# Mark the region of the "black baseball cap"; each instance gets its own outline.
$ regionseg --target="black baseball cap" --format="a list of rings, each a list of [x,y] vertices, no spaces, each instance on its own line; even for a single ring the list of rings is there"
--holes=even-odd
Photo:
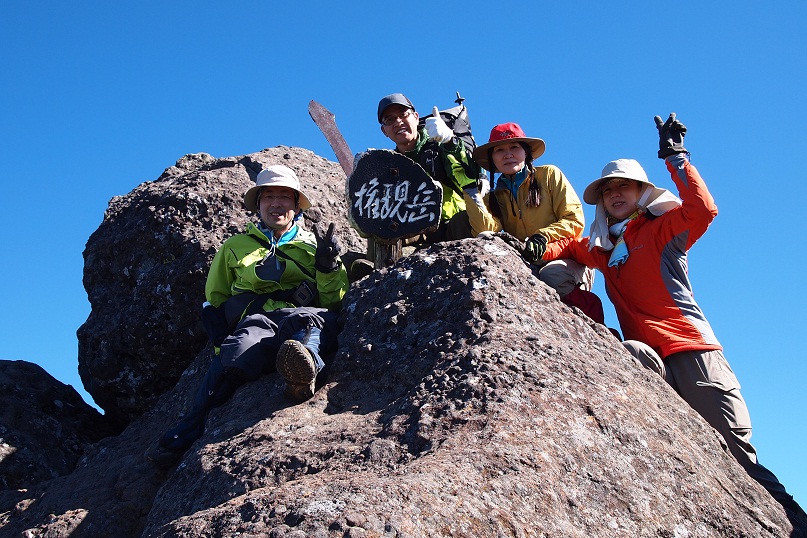
[[[384,110],[395,103],[406,107],[415,111],[415,107],[407,97],[401,93],[395,93],[386,96],[381,99],[378,105],[378,120],[381,125],[382,121],[382,117]]]

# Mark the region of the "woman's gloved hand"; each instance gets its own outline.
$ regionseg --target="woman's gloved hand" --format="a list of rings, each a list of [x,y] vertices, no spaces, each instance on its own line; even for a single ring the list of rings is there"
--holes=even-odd
[[[530,263],[536,263],[542,259],[547,247],[547,238],[539,234],[535,234],[526,239],[523,257]]]
[[[672,155],[688,152],[684,147],[683,142],[687,129],[676,117],[675,113],[672,112],[665,123],[660,116],[655,116],[654,120],[659,133],[659,145],[658,158],[665,159]]]

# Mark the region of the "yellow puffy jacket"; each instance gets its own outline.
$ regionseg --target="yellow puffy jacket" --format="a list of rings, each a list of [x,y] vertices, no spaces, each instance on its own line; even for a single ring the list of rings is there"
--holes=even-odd
[[[528,175],[519,187],[516,199],[500,177],[495,189],[484,198],[484,207],[480,207],[465,193],[466,205],[472,230],[475,236],[484,231],[496,232],[504,230],[522,241],[539,232],[550,242],[565,238],[576,238],[581,236],[584,228],[584,216],[580,199],[572,186],[560,169],[553,165],[535,166],[533,174]],[[527,206],[530,182],[538,181],[540,196],[540,204],[536,207]],[[490,196],[495,196],[502,214],[500,219],[490,213]]]

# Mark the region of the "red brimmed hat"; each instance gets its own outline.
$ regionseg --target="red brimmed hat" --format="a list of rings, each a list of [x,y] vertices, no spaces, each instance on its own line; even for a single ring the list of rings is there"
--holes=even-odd
[[[523,131],[519,125],[515,123],[505,123],[494,126],[491,131],[488,143],[487,143],[476,148],[473,153],[473,158],[479,165],[487,170],[491,170],[492,166],[488,159],[489,150],[497,145],[508,142],[524,142],[530,147],[533,160],[536,159],[544,153],[545,149],[545,144],[542,139],[526,137]]]

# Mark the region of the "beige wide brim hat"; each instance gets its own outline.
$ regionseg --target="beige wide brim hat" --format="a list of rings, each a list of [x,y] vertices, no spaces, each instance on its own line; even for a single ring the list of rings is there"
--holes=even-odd
[[[632,159],[620,159],[609,162],[603,169],[601,176],[589,184],[584,191],[583,198],[585,202],[592,205],[596,205],[601,199],[601,189],[604,184],[613,179],[629,179],[649,185],[651,188],[656,189],[655,185],[649,180],[645,171],[637,161]]]
[[[287,187],[296,191],[299,196],[299,209],[304,210],[311,208],[311,204],[307,196],[301,191],[299,179],[293,170],[283,165],[270,165],[260,172],[256,179],[256,184],[247,191],[244,196],[244,202],[247,209],[257,213],[257,197],[261,188],[266,187]]]
[[[615,248],[610,236],[608,215],[603,202],[601,190],[605,183],[613,179],[627,179],[639,182],[643,185],[640,197],[637,201],[637,205],[641,211],[646,211],[656,216],[660,216],[682,205],[682,201],[670,191],[657,187],[649,181],[645,172],[636,160],[629,159],[619,159],[608,163],[603,169],[601,177],[592,182],[585,190],[583,196],[585,202],[596,206],[595,218],[591,225],[589,232],[589,251],[596,247],[608,250]]]

